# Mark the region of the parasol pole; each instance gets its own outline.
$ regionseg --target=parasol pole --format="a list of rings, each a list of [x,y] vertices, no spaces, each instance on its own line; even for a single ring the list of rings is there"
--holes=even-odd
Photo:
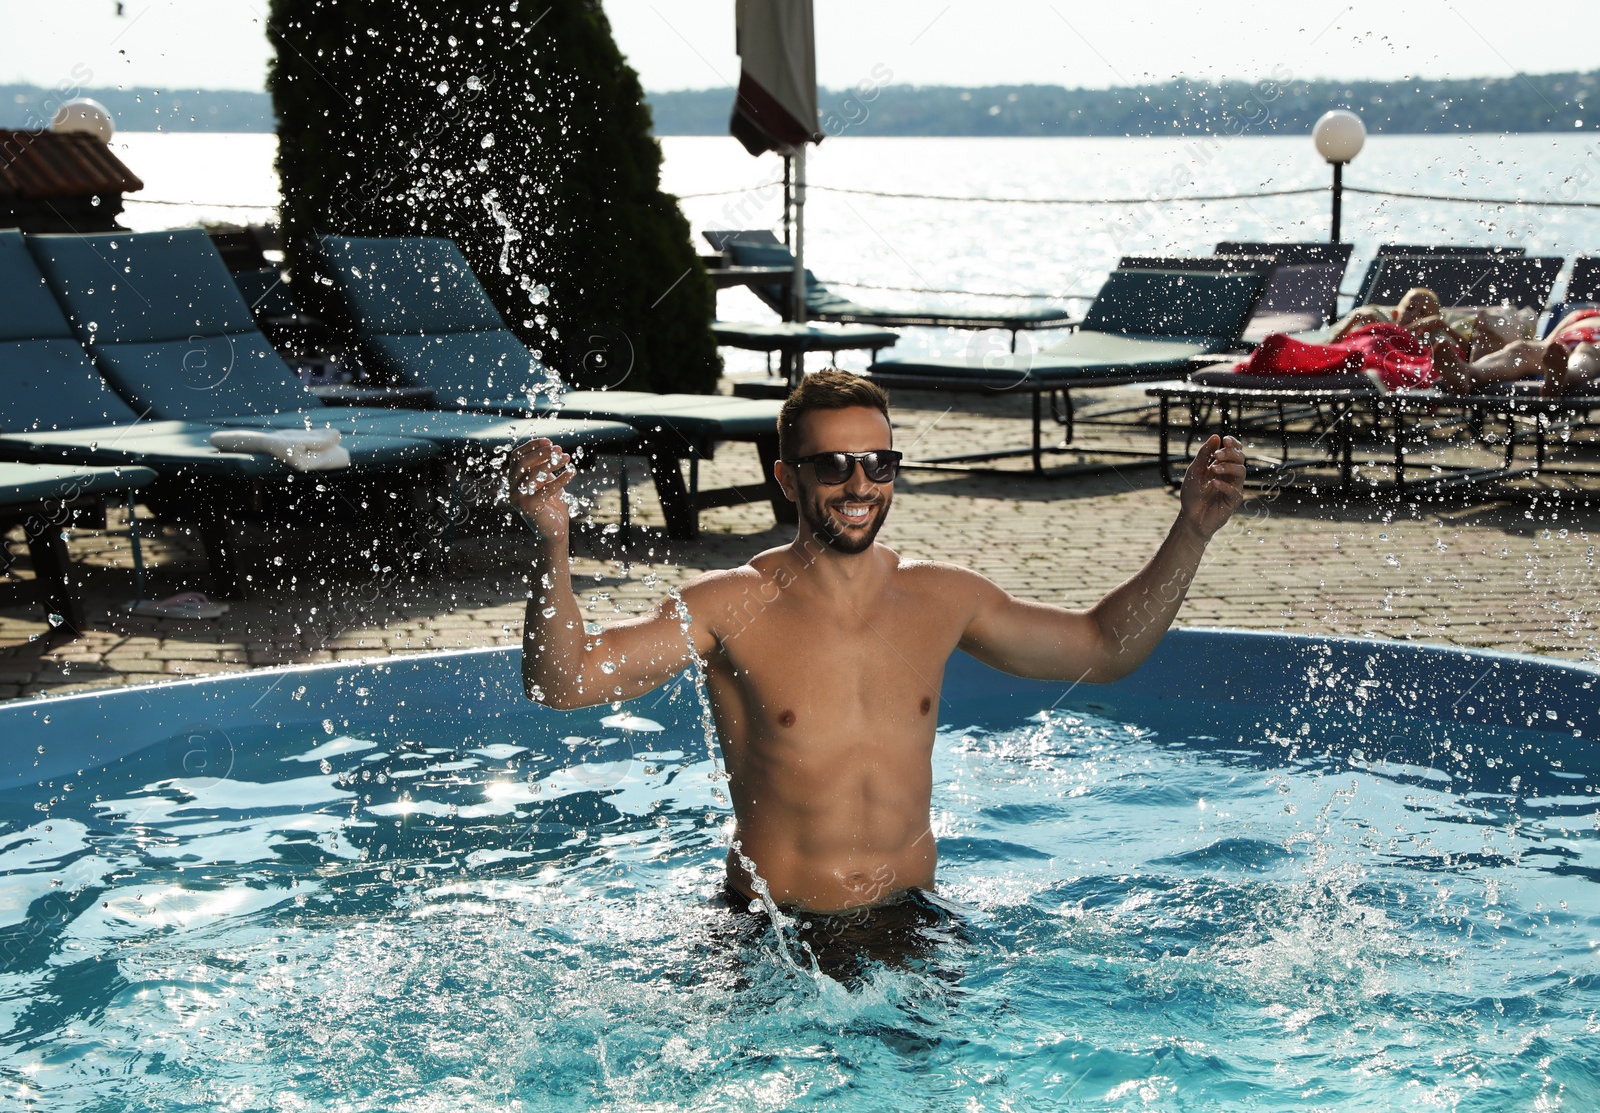
[[[792,248],[793,244],[791,230],[792,183],[792,154],[785,153],[783,157],[784,165],[783,192],[783,246]]]
[[[804,323],[806,319],[805,276],[804,251],[805,244],[804,221],[806,190],[807,145],[803,143],[796,148],[794,155],[795,180],[794,195],[794,270],[791,290],[794,322]]]

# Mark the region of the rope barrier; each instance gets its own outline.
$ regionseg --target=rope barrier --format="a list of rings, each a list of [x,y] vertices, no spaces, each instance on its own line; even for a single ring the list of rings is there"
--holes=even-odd
[[[1532,198],[1481,198],[1452,196],[1414,192],[1378,190],[1345,185],[1344,192],[1405,199],[1415,199],[1453,203],[1468,203],[1482,205],[1497,205],[1572,208],[1600,208],[1600,202],[1551,200]]]
[[[807,186],[807,190],[884,198],[944,201],[967,201],[989,203],[1043,205],[1129,205],[1246,200],[1327,193],[1327,187],[1312,187],[1248,193],[1159,197],[1115,198],[1050,198],[972,197],[850,189],[811,184]]]
[[[966,196],[853,189],[809,183],[807,190],[877,198],[958,202],[1042,205],[1131,205],[1154,203],[1212,202],[1326,194],[1328,187],[1318,186],[1246,193],[1126,198],[1034,198]],[[1370,189],[1346,184],[1343,188],[1346,193],[1385,197],[1486,205],[1532,206],[1570,208],[1600,208],[1600,201],[1545,200],[1536,198],[1500,198],[1466,197],[1406,191]],[[679,195],[680,199],[735,195],[782,184],[780,180],[742,189]]]
[[[274,211],[279,207],[275,204],[208,203],[193,201],[180,201],[151,199],[132,197],[123,197],[124,203],[168,206],[255,210],[262,211]]]
[[[1328,188],[1320,186],[1248,193],[1126,198],[1038,198],[965,196],[866,190],[810,184],[807,190],[887,199],[1037,205],[1128,205],[1234,201],[1325,194]],[[1370,196],[1464,204],[1600,209],[1600,201],[1550,200],[1535,198],[1501,198],[1467,197],[1419,192],[1375,189],[1346,185],[1343,192]],[[271,211],[279,207],[275,204],[215,203],[132,197],[124,197],[124,203],[165,206]],[[783,184],[780,179],[744,188],[676,195],[678,200],[685,200],[739,195]],[[1021,295],[996,293],[984,296],[1007,297],[1053,297],[1057,295]],[[870,287],[881,289],[902,289],[894,287]]]
[[[780,179],[744,188],[727,190],[702,192],[687,194],[680,194],[674,195],[680,200],[738,195],[775,186],[784,185],[783,181]]]

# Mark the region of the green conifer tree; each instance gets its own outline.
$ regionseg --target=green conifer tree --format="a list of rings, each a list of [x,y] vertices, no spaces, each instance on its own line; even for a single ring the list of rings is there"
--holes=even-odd
[[[307,238],[316,233],[447,236],[458,244],[512,328],[574,385],[705,392],[713,389],[722,365],[709,329],[713,296],[676,199],[660,191],[661,154],[637,75],[624,61],[597,0],[272,0],[267,30],[276,52],[269,79],[278,125],[283,228],[289,264],[297,277],[313,273]],[[296,286],[317,310],[316,283],[301,278]]]

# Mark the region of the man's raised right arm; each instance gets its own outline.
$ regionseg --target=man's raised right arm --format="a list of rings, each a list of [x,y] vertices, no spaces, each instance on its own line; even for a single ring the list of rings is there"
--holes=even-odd
[[[690,637],[701,650],[710,649],[710,634],[690,623],[686,609],[675,598],[664,598],[651,614],[609,625],[601,633],[587,634],[579,605],[571,587],[568,506],[560,493],[574,474],[569,456],[543,438],[520,445],[508,463],[511,498],[536,538],[536,555],[524,629],[522,677],[527,697],[557,709],[566,710],[636,697],[667,682],[691,662]]]

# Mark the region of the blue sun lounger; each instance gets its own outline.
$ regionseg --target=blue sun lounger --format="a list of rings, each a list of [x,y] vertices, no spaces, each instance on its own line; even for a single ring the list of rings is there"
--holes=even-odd
[[[328,406],[306,389],[260,331],[214,246],[202,231],[193,229],[173,232],[30,236],[25,241],[71,324],[112,387],[144,417],[256,428],[333,428],[348,438],[379,437],[426,443],[451,460],[459,474],[481,472],[487,479],[516,442],[538,436],[558,437],[578,454],[628,445],[635,432],[623,423],[513,419],[461,413]]]
[[[778,402],[707,395],[611,390],[568,390],[507,326],[453,241],[436,237],[367,238],[323,236],[318,240],[327,276],[340,293],[368,357],[396,382],[433,388],[436,405],[470,412],[513,415],[550,414],[627,423],[641,435],[634,452],[647,458],[671,536],[695,537],[701,508],[769,500],[778,521],[794,521],[793,508],[771,478],[777,451]],[[756,447],[764,482],[712,491],[698,490],[698,460],[709,458],[720,441],[752,442]],[[678,461],[687,458],[691,476],[686,487]]]
[[[439,453],[431,442],[392,436],[358,435],[343,442],[351,457],[351,467],[343,472],[298,473],[273,457],[220,451],[209,443],[218,426],[201,422],[148,419],[113,392],[92,364],[18,233],[0,230],[0,459],[76,467],[148,468],[157,474],[147,498],[168,517],[194,523],[203,541],[217,592],[230,595],[237,591],[225,521],[231,512],[249,501],[249,492],[263,483],[293,498],[293,492],[332,478],[386,476],[398,471],[414,475]]]
[[[1030,454],[1035,475],[1043,473],[1043,453],[1068,450],[1073,432],[1072,390],[1184,376],[1193,357],[1235,348],[1261,294],[1263,280],[1259,273],[1210,273],[1120,269],[1111,274],[1077,330],[1060,343],[1032,354],[985,353],[982,357],[909,359],[878,362],[867,372],[871,380],[883,387],[990,394],[1015,393],[1032,397],[1032,440],[1030,448],[981,452],[921,461],[930,464],[961,464]],[[1042,397],[1050,394],[1053,413],[1066,430],[1064,446],[1046,448],[1042,443]]]

